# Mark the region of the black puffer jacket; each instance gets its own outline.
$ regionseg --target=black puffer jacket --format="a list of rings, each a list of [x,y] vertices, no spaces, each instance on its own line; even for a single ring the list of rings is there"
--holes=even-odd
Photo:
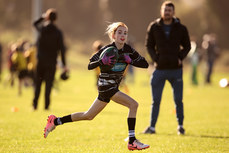
[[[173,20],[171,27],[169,38],[167,38],[163,29],[163,20],[160,18],[156,20],[150,23],[150,24],[147,31],[146,41],[146,45],[148,52],[151,57],[153,61],[157,63],[156,69],[177,69],[182,67],[182,64],[179,64],[179,59],[182,60],[186,57],[188,53],[191,48],[189,35],[186,27],[180,23],[179,19],[175,18]]]

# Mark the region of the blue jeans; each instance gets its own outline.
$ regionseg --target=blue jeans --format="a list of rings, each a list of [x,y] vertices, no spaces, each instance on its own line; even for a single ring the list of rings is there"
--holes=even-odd
[[[183,101],[182,103],[183,95],[183,85],[182,72],[182,68],[178,69],[168,70],[155,70],[152,75],[151,80],[151,88],[153,99],[151,114],[151,121],[150,125],[151,127],[155,127],[155,123],[156,124],[159,112],[160,105],[162,94],[163,89],[165,84],[165,82],[167,79],[170,83],[173,89],[173,95],[175,103],[176,108],[176,112],[178,123],[179,125],[183,125],[184,114],[183,111]]]

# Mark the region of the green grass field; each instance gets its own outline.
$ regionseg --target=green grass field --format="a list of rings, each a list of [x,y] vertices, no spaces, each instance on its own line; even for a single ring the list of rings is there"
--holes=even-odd
[[[128,134],[127,125],[127,119],[128,109],[111,101],[107,108],[92,121],[83,121],[65,124],[56,128],[45,140],[43,137],[43,130],[46,123],[47,116],[50,114],[61,116],[80,111],[86,111],[90,106],[97,95],[97,91],[95,85],[94,71],[72,70],[71,77],[67,82],[58,82],[58,89],[53,89],[52,96],[51,108],[48,112],[44,110],[44,88],[42,89],[39,104],[38,111],[33,112],[31,107],[33,95],[33,89],[24,87],[22,96],[17,96],[17,87],[4,86],[2,81],[0,85],[0,153],[52,153],[50,152],[61,153],[121,153],[130,152],[127,148],[127,142],[124,141]],[[156,129],[157,135],[146,135],[141,133],[149,124],[149,119],[151,107],[150,76],[146,70],[138,70],[135,77],[135,83],[128,83],[128,77],[127,82],[129,90],[129,95],[139,102],[139,107],[137,116],[136,133],[137,138],[143,142],[149,144],[150,148],[141,152],[158,153],[208,153],[229,152],[229,88],[220,88],[218,85],[219,80],[224,77],[229,78],[229,73],[214,73],[213,83],[210,87],[202,84],[196,87],[190,84],[188,71],[184,73],[184,108],[185,116],[184,125],[186,132],[186,136],[178,136],[176,130],[177,124],[171,87],[167,81],[163,94],[161,107]],[[13,107],[19,108],[17,112],[12,112]]]

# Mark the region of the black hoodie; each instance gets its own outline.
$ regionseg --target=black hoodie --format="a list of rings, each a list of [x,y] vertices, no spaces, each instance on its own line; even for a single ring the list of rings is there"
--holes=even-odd
[[[47,66],[50,65],[55,66],[57,62],[57,57],[60,51],[61,54],[61,57],[62,63],[65,67],[66,64],[65,59],[65,55],[66,49],[64,43],[63,36],[61,30],[57,28],[58,27],[51,22],[48,24],[44,23],[44,18],[41,17],[41,18],[35,21],[34,24],[34,25],[38,32],[37,46],[38,52],[37,54],[38,62],[42,64]]]
[[[187,28],[183,25],[180,22],[178,18],[173,18],[173,21],[171,25],[171,28],[169,37],[167,38],[163,29],[163,20],[160,18],[150,23],[148,27],[146,39],[146,46],[149,54],[153,61],[157,63],[156,69],[177,69],[182,67],[182,64],[179,64],[179,59],[182,60],[186,57],[190,49],[191,49],[190,40]]]

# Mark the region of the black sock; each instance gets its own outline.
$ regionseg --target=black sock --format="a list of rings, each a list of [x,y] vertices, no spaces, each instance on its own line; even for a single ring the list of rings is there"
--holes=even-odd
[[[132,144],[136,139],[136,137],[129,137],[129,144]]]
[[[127,119],[128,123],[129,137],[129,142],[131,145],[134,141],[135,139],[136,141],[135,132],[135,128],[136,118],[129,118]]]
[[[68,122],[72,122],[71,115],[68,115],[60,118],[56,118],[54,121],[54,124],[57,125],[61,125]]]

